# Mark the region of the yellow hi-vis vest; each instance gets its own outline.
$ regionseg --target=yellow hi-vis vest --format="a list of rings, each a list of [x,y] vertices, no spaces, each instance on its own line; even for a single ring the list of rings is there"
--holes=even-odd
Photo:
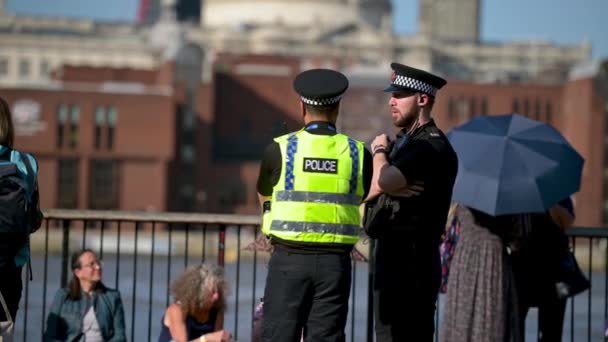
[[[302,130],[276,138],[275,141],[279,144],[282,156],[282,164],[281,177],[273,189],[270,212],[264,215],[262,229],[264,234],[286,240],[299,242],[345,244],[355,244],[358,240],[360,221],[359,207],[364,192],[362,175],[364,147],[362,143],[342,134],[331,135],[315,135]]]

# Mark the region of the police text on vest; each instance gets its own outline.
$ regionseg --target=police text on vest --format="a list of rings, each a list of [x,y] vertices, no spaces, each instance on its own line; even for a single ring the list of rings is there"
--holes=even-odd
[[[338,159],[309,158],[304,158],[304,162],[303,171],[305,172],[326,173],[330,173],[337,174]]]

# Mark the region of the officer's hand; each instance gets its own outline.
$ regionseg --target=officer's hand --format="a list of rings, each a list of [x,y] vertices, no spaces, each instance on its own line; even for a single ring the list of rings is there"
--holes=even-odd
[[[420,181],[416,181],[412,184],[409,184],[405,187],[397,192],[398,193],[390,194],[399,197],[411,197],[420,195],[424,190],[424,182]]]
[[[269,240],[265,235],[261,234],[260,234],[255,240],[247,245],[244,249],[250,251],[272,252],[273,247]]]
[[[372,152],[376,150],[378,148],[383,148],[388,149],[390,141],[389,137],[385,134],[382,134],[375,137],[371,144],[371,148]]]

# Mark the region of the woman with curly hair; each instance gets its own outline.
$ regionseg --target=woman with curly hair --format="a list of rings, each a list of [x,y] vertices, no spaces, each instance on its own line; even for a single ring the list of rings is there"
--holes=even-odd
[[[167,308],[162,320],[161,330],[158,342],[164,342],[174,341],[179,342],[222,342],[231,340],[231,334],[223,329],[225,301],[225,283],[222,268],[205,264],[187,268],[172,285],[171,290],[175,301]]]

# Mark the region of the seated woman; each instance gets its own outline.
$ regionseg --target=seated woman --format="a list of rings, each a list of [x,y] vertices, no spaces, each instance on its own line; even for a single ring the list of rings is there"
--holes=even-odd
[[[66,288],[58,290],[53,301],[47,320],[47,329],[45,333],[45,341],[100,341],[113,342],[126,341],[123,303],[119,291],[107,288],[102,282],[102,264],[93,251],[88,249],[73,253],[71,258],[73,277]]]
[[[165,342],[174,341],[179,342],[196,341],[211,342],[230,341],[232,335],[223,329],[225,301],[225,285],[222,268],[204,264],[187,268],[172,285],[171,290],[175,301],[166,310],[162,320],[161,330],[158,342]]]

